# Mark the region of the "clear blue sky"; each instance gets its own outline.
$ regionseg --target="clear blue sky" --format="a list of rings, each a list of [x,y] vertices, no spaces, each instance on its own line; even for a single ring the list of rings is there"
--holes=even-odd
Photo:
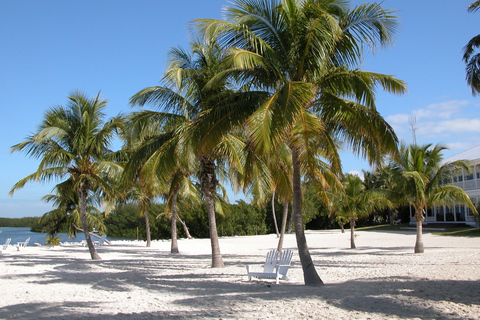
[[[101,91],[102,97],[110,101],[107,109],[109,116],[131,111],[127,102],[129,97],[144,87],[156,85],[165,69],[167,52],[170,47],[180,45],[187,48],[189,39],[188,22],[198,18],[221,18],[221,7],[229,3],[225,0],[199,1],[195,0],[159,1],[136,0],[70,1],[0,0],[0,107],[2,112],[0,152],[1,173],[0,186],[0,217],[40,216],[51,208],[39,199],[51,191],[52,185],[30,184],[15,193],[13,198],[8,196],[9,190],[17,181],[36,170],[38,161],[19,153],[10,154],[9,148],[36,130],[46,110],[52,106],[66,103],[67,94],[79,89],[91,97]],[[467,13],[466,8],[474,0],[385,0],[381,6],[396,10],[400,24],[395,46],[377,52],[375,56],[367,52],[362,69],[394,75],[407,82],[409,93],[400,97],[378,92],[378,110],[393,125],[400,139],[411,142],[409,116],[416,116],[416,134],[418,143],[443,143],[450,147],[449,156],[479,144],[480,120],[480,98],[472,96],[464,80],[464,65],[461,59],[463,46],[475,35],[480,33],[480,14]],[[344,172],[358,171],[369,168],[368,164],[344,152]],[[352,1],[355,5],[364,1]]]

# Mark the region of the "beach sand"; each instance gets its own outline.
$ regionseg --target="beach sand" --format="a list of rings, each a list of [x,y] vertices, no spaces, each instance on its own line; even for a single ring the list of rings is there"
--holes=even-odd
[[[259,263],[258,268],[262,268],[266,253],[277,246],[276,235],[220,238],[220,245],[226,268],[210,269],[210,239],[181,239],[179,243],[180,255],[171,255],[169,241],[153,241],[150,249],[141,241],[113,241],[111,245],[98,247],[102,261],[91,261],[87,248],[76,245],[54,247],[28,247],[21,251],[11,247],[0,255],[0,319],[274,319],[480,319],[480,238],[448,237],[424,234],[425,254],[414,254],[415,232],[400,232],[358,231],[356,239],[357,249],[349,249],[349,232],[343,234],[338,230],[323,231],[306,231],[308,245],[316,268],[325,285],[318,287],[305,287],[294,235],[286,235],[284,247],[294,251],[293,264],[287,274],[295,281],[275,284],[274,280],[247,281],[245,264]]]

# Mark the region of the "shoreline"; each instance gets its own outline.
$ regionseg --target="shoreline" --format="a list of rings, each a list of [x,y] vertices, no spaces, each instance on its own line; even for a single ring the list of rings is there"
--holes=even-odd
[[[319,287],[303,286],[303,274],[296,248],[295,235],[285,235],[284,249],[293,249],[294,255],[288,275],[294,281],[275,285],[274,280],[247,281],[245,264],[257,264],[260,269],[268,251],[275,248],[277,243],[276,235],[220,237],[220,247],[226,267],[221,269],[211,269],[210,239],[179,239],[180,255],[170,255],[170,241],[152,241],[152,247],[146,248],[142,241],[112,241],[112,245],[96,247],[103,260],[91,261],[87,248],[74,245],[57,247],[50,249],[46,246],[25,248],[19,252],[10,250],[0,255],[0,265],[3,275],[0,279],[0,287],[9,289],[0,302],[0,319],[148,319],[152,318],[183,319],[390,319],[477,319],[480,312],[480,238],[462,238],[424,234],[425,254],[413,254],[415,235],[410,232],[369,231],[357,232],[357,249],[349,249],[349,234],[334,230],[311,231],[306,230],[307,241],[317,271],[326,285]]]

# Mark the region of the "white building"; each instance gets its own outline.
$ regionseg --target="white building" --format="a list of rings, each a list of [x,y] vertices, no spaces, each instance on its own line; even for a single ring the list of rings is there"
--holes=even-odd
[[[462,169],[462,171],[455,175],[448,183],[463,188],[475,206],[479,205],[480,197],[480,146],[468,150],[446,159],[444,161],[449,162],[460,160],[464,160],[468,163],[469,169],[468,171]],[[449,207],[443,206],[436,206],[433,210],[428,208],[425,219],[425,224],[434,223],[447,223],[451,224],[456,223],[461,223],[479,227],[478,226],[478,217],[475,217],[470,209],[464,205],[457,205],[453,204]],[[410,221],[415,221],[411,211],[411,217]]]

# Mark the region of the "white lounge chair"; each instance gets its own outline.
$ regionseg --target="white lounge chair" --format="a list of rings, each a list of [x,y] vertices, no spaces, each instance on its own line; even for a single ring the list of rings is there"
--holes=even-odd
[[[98,241],[94,241],[94,244],[97,245],[104,245],[106,240],[107,235],[106,237],[106,235],[102,235]]]
[[[6,242],[5,243],[2,247],[2,251],[6,250],[8,247],[11,241],[11,238],[7,238]]]
[[[293,253],[291,250],[285,250],[281,253],[277,263],[278,251],[272,249],[267,255],[266,261],[264,265],[264,272],[252,272],[251,269],[252,265],[247,265],[247,276],[251,282],[252,277],[259,278],[273,278],[276,280],[276,284],[278,284],[280,279],[287,280],[289,279],[286,275],[291,264]]]
[[[29,240],[30,242],[30,237],[29,237],[25,240],[27,241],[21,242],[17,242],[17,250],[21,250],[19,249],[24,248],[27,246],[28,246]]]

